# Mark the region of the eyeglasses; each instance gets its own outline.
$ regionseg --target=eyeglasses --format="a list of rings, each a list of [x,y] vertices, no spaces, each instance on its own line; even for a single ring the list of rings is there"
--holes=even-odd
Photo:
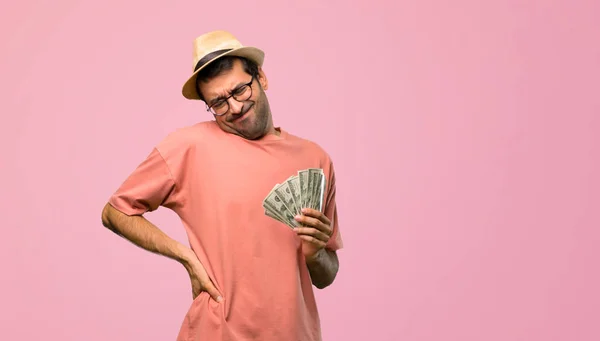
[[[252,84],[255,78],[254,75],[250,81],[236,88],[231,92],[229,96],[220,98],[209,106],[207,104],[207,111],[211,112],[212,114],[217,116],[221,116],[225,114],[229,111],[229,104],[228,99],[232,97],[238,102],[242,102],[248,100],[252,95]]]

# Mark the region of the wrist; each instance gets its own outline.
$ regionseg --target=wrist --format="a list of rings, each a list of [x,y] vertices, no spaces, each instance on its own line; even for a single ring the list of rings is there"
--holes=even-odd
[[[313,264],[319,263],[322,256],[325,251],[326,253],[325,249],[319,249],[319,250],[310,256],[305,256],[305,259],[308,266],[309,264],[309,266]]]
[[[179,261],[184,267],[189,268],[196,262],[198,261],[197,257],[193,251],[189,248],[183,245],[179,244],[177,248],[177,252],[179,256],[178,259]]]

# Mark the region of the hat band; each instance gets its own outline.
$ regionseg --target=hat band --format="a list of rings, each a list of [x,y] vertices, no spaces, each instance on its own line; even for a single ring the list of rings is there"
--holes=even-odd
[[[194,72],[203,66],[208,62],[218,56],[229,51],[234,50],[232,49],[221,49],[208,54],[198,61],[194,69]]]

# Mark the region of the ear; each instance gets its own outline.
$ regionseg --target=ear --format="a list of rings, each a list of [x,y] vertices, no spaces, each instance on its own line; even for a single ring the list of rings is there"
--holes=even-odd
[[[258,72],[258,80],[260,83],[263,89],[266,90],[268,89],[268,80],[266,76],[266,75],[262,69],[262,68],[259,67]]]

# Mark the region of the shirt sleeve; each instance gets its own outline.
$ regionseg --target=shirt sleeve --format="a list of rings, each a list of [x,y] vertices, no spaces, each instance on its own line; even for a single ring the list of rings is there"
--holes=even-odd
[[[109,203],[118,210],[128,215],[142,215],[143,213],[156,210],[160,206],[171,207],[176,204],[175,195],[175,182],[167,164],[157,148],[154,148],[142,163],[131,173],[117,190],[109,199]]]
[[[331,225],[333,232],[330,238],[325,247],[330,250],[333,251],[343,248],[343,242],[341,234],[339,227],[338,217],[338,213],[336,201],[336,192],[335,173],[332,162],[330,165],[330,173],[328,181],[328,186],[326,183],[327,191],[327,195],[325,205],[324,214],[330,219]]]

